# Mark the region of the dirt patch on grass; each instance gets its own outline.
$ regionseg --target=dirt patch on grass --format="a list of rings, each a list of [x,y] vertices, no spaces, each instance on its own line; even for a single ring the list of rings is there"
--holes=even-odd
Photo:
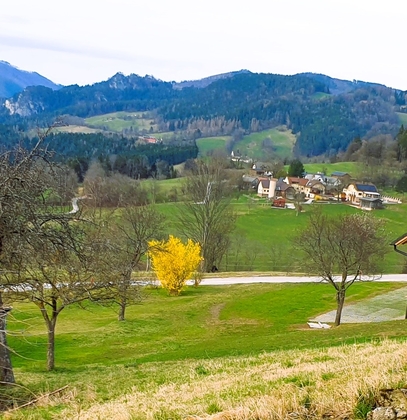
[[[222,304],[217,304],[211,307],[210,312],[210,318],[209,323],[213,323],[212,322],[216,323],[220,322],[220,314],[222,310],[225,306],[225,303],[220,303]]]

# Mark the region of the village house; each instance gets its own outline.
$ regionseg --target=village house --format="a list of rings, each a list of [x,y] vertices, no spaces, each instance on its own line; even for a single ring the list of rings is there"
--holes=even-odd
[[[254,176],[244,175],[243,174],[242,179],[243,185],[245,189],[250,190],[254,189],[257,190],[258,188],[259,182],[259,178]]]
[[[250,171],[250,175],[255,176],[270,176],[270,178],[273,174],[271,170],[270,172],[269,166],[266,164],[261,162],[257,162],[253,164]]]
[[[351,182],[351,175],[348,173],[346,172],[336,171],[331,174],[332,179],[333,178],[336,178],[341,185],[346,186]]]
[[[367,209],[378,208],[381,204],[381,197],[375,185],[371,184],[361,183],[350,183],[347,187],[343,189],[347,201],[354,205],[360,206]]]
[[[269,178],[261,177],[263,178],[259,178],[259,182],[258,186],[257,195],[260,197],[265,197],[270,199],[275,197],[276,195],[277,179],[273,178]]]

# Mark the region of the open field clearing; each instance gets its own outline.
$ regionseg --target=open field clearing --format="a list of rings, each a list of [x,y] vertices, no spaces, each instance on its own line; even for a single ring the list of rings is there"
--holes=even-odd
[[[230,139],[230,136],[223,136],[219,137],[206,137],[195,140],[199,150],[199,156],[205,156],[210,152],[212,152],[218,150],[224,151],[225,150],[227,141]]]
[[[246,155],[257,160],[264,161],[267,156],[267,151],[269,148],[269,154],[280,157],[281,159],[292,156],[292,152],[296,137],[288,130],[280,130],[277,128],[273,128],[248,135],[243,137],[244,138],[234,145],[234,151],[239,150],[242,156]]]
[[[407,124],[407,113],[397,113],[397,114],[399,118],[400,123],[404,125],[405,127]]]
[[[102,131],[102,130],[84,126],[74,125],[67,125],[69,126],[64,126],[53,128],[56,133],[60,132],[77,133],[85,133],[83,134],[98,133]]]
[[[114,112],[116,113],[105,114],[87,118],[85,119],[85,123],[89,126],[101,129],[120,133],[125,129],[133,129],[135,133],[143,130],[150,131],[151,127],[155,131],[157,131],[152,119],[143,117],[143,113],[139,112]]]
[[[303,212],[298,215],[293,210],[273,208],[265,199],[252,198],[243,195],[231,202],[237,217],[236,227],[232,234],[232,247],[218,267],[221,272],[232,272],[236,271],[294,273],[302,273],[298,255],[293,254],[293,241],[298,231],[304,228],[313,209],[321,207],[328,214],[334,216],[346,213],[357,213],[362,210],[340,203],[303,205]],[[386,209],[374,211],[372,216],[383,218],[386,223],[386,230],[391,240],[398,237],[407,231],[406,219],[407,215],[407,204],[389,205]],[[389,246],[382,268],[382,273],[402,273],[406,264],[406,258],[396,252]],[[166,216],[168,233],[178,235],[177,226],[177,213],[182,210],[182,203],[163,203],[156,206]],[[176,184],[169,183],[170,188],[176,188]]]

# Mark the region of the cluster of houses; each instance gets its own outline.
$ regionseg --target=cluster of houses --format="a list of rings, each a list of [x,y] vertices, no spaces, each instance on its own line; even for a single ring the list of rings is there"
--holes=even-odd
[[[369,183],[355,182],[347,172],[333,172],[330,177],[322,173],[311,174],[307,174],[302,178],[294,177],[274,178],[272,173],[262,168],[257,164],[253,164],[250,174],[243,176],[243,181],[248,188],[256,190],[258,196],[271,200],[276,206],[280,206],[286,200],[295,200],[299,193],[304,200],[329,200],[342,201],[365,210],[369,210],[383,208],[383,200],[375,185]]]

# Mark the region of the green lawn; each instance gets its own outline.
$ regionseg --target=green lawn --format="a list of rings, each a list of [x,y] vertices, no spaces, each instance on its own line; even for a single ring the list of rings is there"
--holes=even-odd
[[[85,409],[94,404],[107,402],[132,392],[143,395],[161,386],[169,392],[174,383],[178,388],[196,383],[198,387],[201,379],[210,374],[222,376],[230,370],[231,375],[236,375],[248,364],[257,365],[260,360],[277,358],[281,362],[279,369],[292,367],[298,357],[292,358],[293,352],[301,350],[302,355],[315,363],[329,360],[323,350],[332,347],[344,348],[344,344],[375,343],[385,338],[402,340],[406,338],[405,320],[365,324],[346,324],[327,330],[311,330],[305,322],[317,315],[335,308],[335,291],[331,286],[319,283],[311,284],[266,284],[187,287],[179,297],[169,297],[162,289],[146,289],[147,296],[143,303],[129,308],[126,321],[118,323],[114,309],[90,304],[83,309],[75,306],[63,310],[58,321],[56,339],[56,371],[45,372],[46,335],[42,318],[38,310],[32,303],[16,304],[9,319],[9,343],[14,352],[12,358],[17,380],[22,387],[15,388],[22,402],[36,396],[68,385],[68,389],[54,404],[52,399],[47,399],[22,411],[10,414],[9,419],[44,419],[65,418],[61,413],[63,409]],[[355,283],[347,292],[347,303],[358,302],[404,286],[399,283],[371,283]],[[167,401],[164,405],[169,411],[161,412],[161,418],[155,405],[150,409],[156,413],[154,419],[185,419],[180,413],[173,417]],[[151,395],[151,404],[157,396]],[[143,412],[151,411],[143,406]],[[311,356],[317,349],[318,355]],[[205,410],[212,411],[207,405]]]
[[[270,155],[279,156],[281,159],[292,156],[292,152],[296,137],[288,130],[274,128],[272,129],[266,130],[254,133],[243,137],[243,139],[234,145],[234,151],[239,150],[241,155],[245,155],[260,160],[265,160],[267,152],[266,153],[263,144],[264,140],[271,148],[269,153]]]
[[[204,359],[232,355],[248,355],[271,350],[339,345],[348,341],[368,340],[380,334],[393,337],[406,336],[405,328],[398,328],[399,322],[367,325],[344,325],[339,329],[332,329],[323,334],[312,331],[303,331],[307,321],[317,315],[335,308],[335,293],[331,286],[323,284],[255,284],[248,285],[188,287],[180,297],[170,297],[161,289],[150,289],[143,304],[129,308],[126,322],[117,322],[113,309],[90,305],[84,310],[77,307],[70,307],[63,311],[57,324],[56,357],[58,369],[76,370],[82,367],[97,364],[104,365],[181,360],[185,358]],[[37,308],[32,304],[17,304],[9,321],[10,345],[18,355],[13,357],[14,366],[26,372],[42,370],[45,364],[46,346],[46,335],[42,318]],[[358,300],[403,286],[397,283],[357,283],[348,292],[348,302]]]

